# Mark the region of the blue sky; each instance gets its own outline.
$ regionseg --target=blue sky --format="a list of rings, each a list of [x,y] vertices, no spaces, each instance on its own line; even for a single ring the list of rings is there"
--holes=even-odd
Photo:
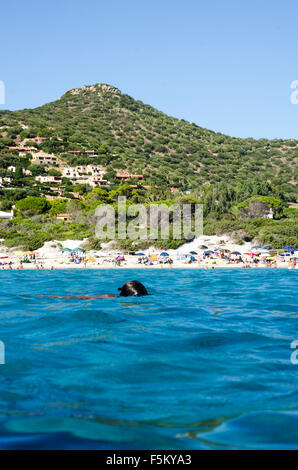
[[[83,0],[19,1],[11,0],[1,5],[0,50],[0,78],[6,85],[6,105],[0,105],[0,109],[20,109],[34,107],[56,99],[69,89],[99,82],[112,84],[123,92],[143,101],[170,115],[185,119],[207,128],[238,137],[298,138],[298,105],[290,104],[291,82],[298,79],[298,0],[253,0],[247,1],[221,0],[142,0]]]

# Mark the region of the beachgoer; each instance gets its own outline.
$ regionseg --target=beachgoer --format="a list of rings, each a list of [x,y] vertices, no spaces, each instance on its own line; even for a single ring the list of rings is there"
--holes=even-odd
[[[79,299],[90,300],[104,298],[109,298],[134,296],[142,296],[149,295],[144,285],[138,281],[127,281],[122,287],[117,289],[120,291],[120,295],[112,295],[106,294],[94,296],[79,295],[75,296],[55,296],[49,295],[51,296],[38,295],[38,297],[43,297],[60,298],[71,299],[75,298]]]
[[[148,293],[146,289],[143,284],[142,284],[138,281],[128,281],[130,282],[126,282],[121,288],[117,289],[120,290],[120,296],[141,296],[148,295]]]

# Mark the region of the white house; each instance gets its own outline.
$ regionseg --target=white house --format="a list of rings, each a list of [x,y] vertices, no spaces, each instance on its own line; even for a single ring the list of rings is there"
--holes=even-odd
[[[109,182],[106,180],[102,179],[102,176],[100,175],[93,175],[88,178],[88,184],[92,187],[107,187],[109,186]]]
[[[49,176],[51,175],[43,176],[41,175],[36,177],[35,176],[35,180],[41,182],[39,183],[43,183],[60,184],[61,182],[61,177],[59,176]]]
[[[0,219],[6,219],[11,220],[13,218],[14,214],[13,208],[10,212],[6,212],[0,211]]]
[[[63,176],[69,178],[76,178],[80,177],[80,174],[77,168],[78,167],[65,167],[63,170]]]
[[[0,177],[0,184],[3,184],[5,182],[9,183],[12,182],[12,178],[8,177]]]

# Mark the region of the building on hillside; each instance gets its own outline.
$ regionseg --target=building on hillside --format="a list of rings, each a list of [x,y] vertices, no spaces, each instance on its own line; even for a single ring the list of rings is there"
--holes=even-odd
[[[77,168],[78,167],[65,167],[63,170],[63,176],[67,178],[79,178],[80,176],[80,174]]]
[[[38,155],[34,155],[33,159],[30,161],[34,164],[41,164],[45,165],[58,164],[59,160],[56,156],[52,154],[40,153]]]
[[[153,188],[155,189],[159,189],[159,186],[157,185],[152,186],[148,185],[144,185],[143,188],[147,190],[149,190]]]
[[[68,150],[70,151],[66,152],[74,155],[78,155],[85,156],[90,158],[94,157],[93,158],[98,156],[98,153],[96,151],[92,150]]]
[[[16,167],[14,166],[9,166],[7,169],[7,170],[12,172],[15,173],[16,169]]]
[[[62,220],[66,221],[70,219],[70,218],[69,214],[65,214],[67,213],[63,214],[57,214],[56,218]]]
[[[75,170],[81,175],[85,174],[100,175],[98,174],[103,175],[105,172],[105,168],[99,165],[89,164],[87,165],[80,165],[75,167]]]
[[[46,195],[44,196],[48,201],[52,201],[58,199],[62,199],[64,198],[60,196]]]
[[[12,151],[17,151],[19,156],[26,156],[27,153],[35,153],[40,151],[34,147],[20,146],[13,146],[8,148],[8,149]]]
[[[96,187],[109,187],[109,182],[106,180],[102,179],[102,176],[100,175],[93,175],[88,178],[88,183],[91,187],[95,188]]]
[[[79,178],[72,180],[72,183],[78,185],[82,185],[82,184],[84,185],[89,184],[89,179],[88,175],[80,175]]]
[[[5,220],[12,220],[14,215],[14,213],[13,208],[10,212],[6,212],[0,211],[0,219]]]
[[[71,167],[64,167],[63,171],[63,175],[64,177],[73,178],[78,178],[86,176],[91,175],[103,176],[105,172],[104,168],[98,165],[79,165],[81,166]]]
[[[103,176],[105,173],[105,168],[99,165],[96,165],[90,164],[86,166],[86,169],[87,173],[91,173],[93,175],[98,175]]]
[[[141,180],[143,179],[143,175],[137,174],[131,174],[127,172],[119,172],[117,173],[116,174],[116,178],[120,180],[136,179]]]
[[[61,184],[61,177],[59,176],[52,176],[48,175],[44,176],[41,175],[36,177],[35,176],[35,180],[40,182],[41,183],[57,184]]]
[[[38,136],[37,136],[32,140],[38,144],[41,144],[47,140],[47,138]]]
[[[50,187],[50,189],[51,191],[56,193],[62,196],[64,194],[64,190],[60,188],[54,187]]]
[[[0,177],[0,184],[3,185],[3,183],[10,183],[12,182],[12,178],[10,177]]]

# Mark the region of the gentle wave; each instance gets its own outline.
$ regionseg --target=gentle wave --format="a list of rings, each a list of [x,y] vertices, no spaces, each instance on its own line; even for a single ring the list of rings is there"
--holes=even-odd
[[[2,272],[1,293],[0,336],[6,347],[6,365],[0,365],[0,449],[22,448],[167,449],[254,448],[298,448],[297,428],[297,365],[292,364],[290,343],[298,338],[297,271],[277,270],[165,270],[157,271],[120,269],[102,271]],[[51,298],[45,296],[116,294],[119,286],[132,278],[141,281],[152,295],[140,298],[117,298],[92,300]]]

